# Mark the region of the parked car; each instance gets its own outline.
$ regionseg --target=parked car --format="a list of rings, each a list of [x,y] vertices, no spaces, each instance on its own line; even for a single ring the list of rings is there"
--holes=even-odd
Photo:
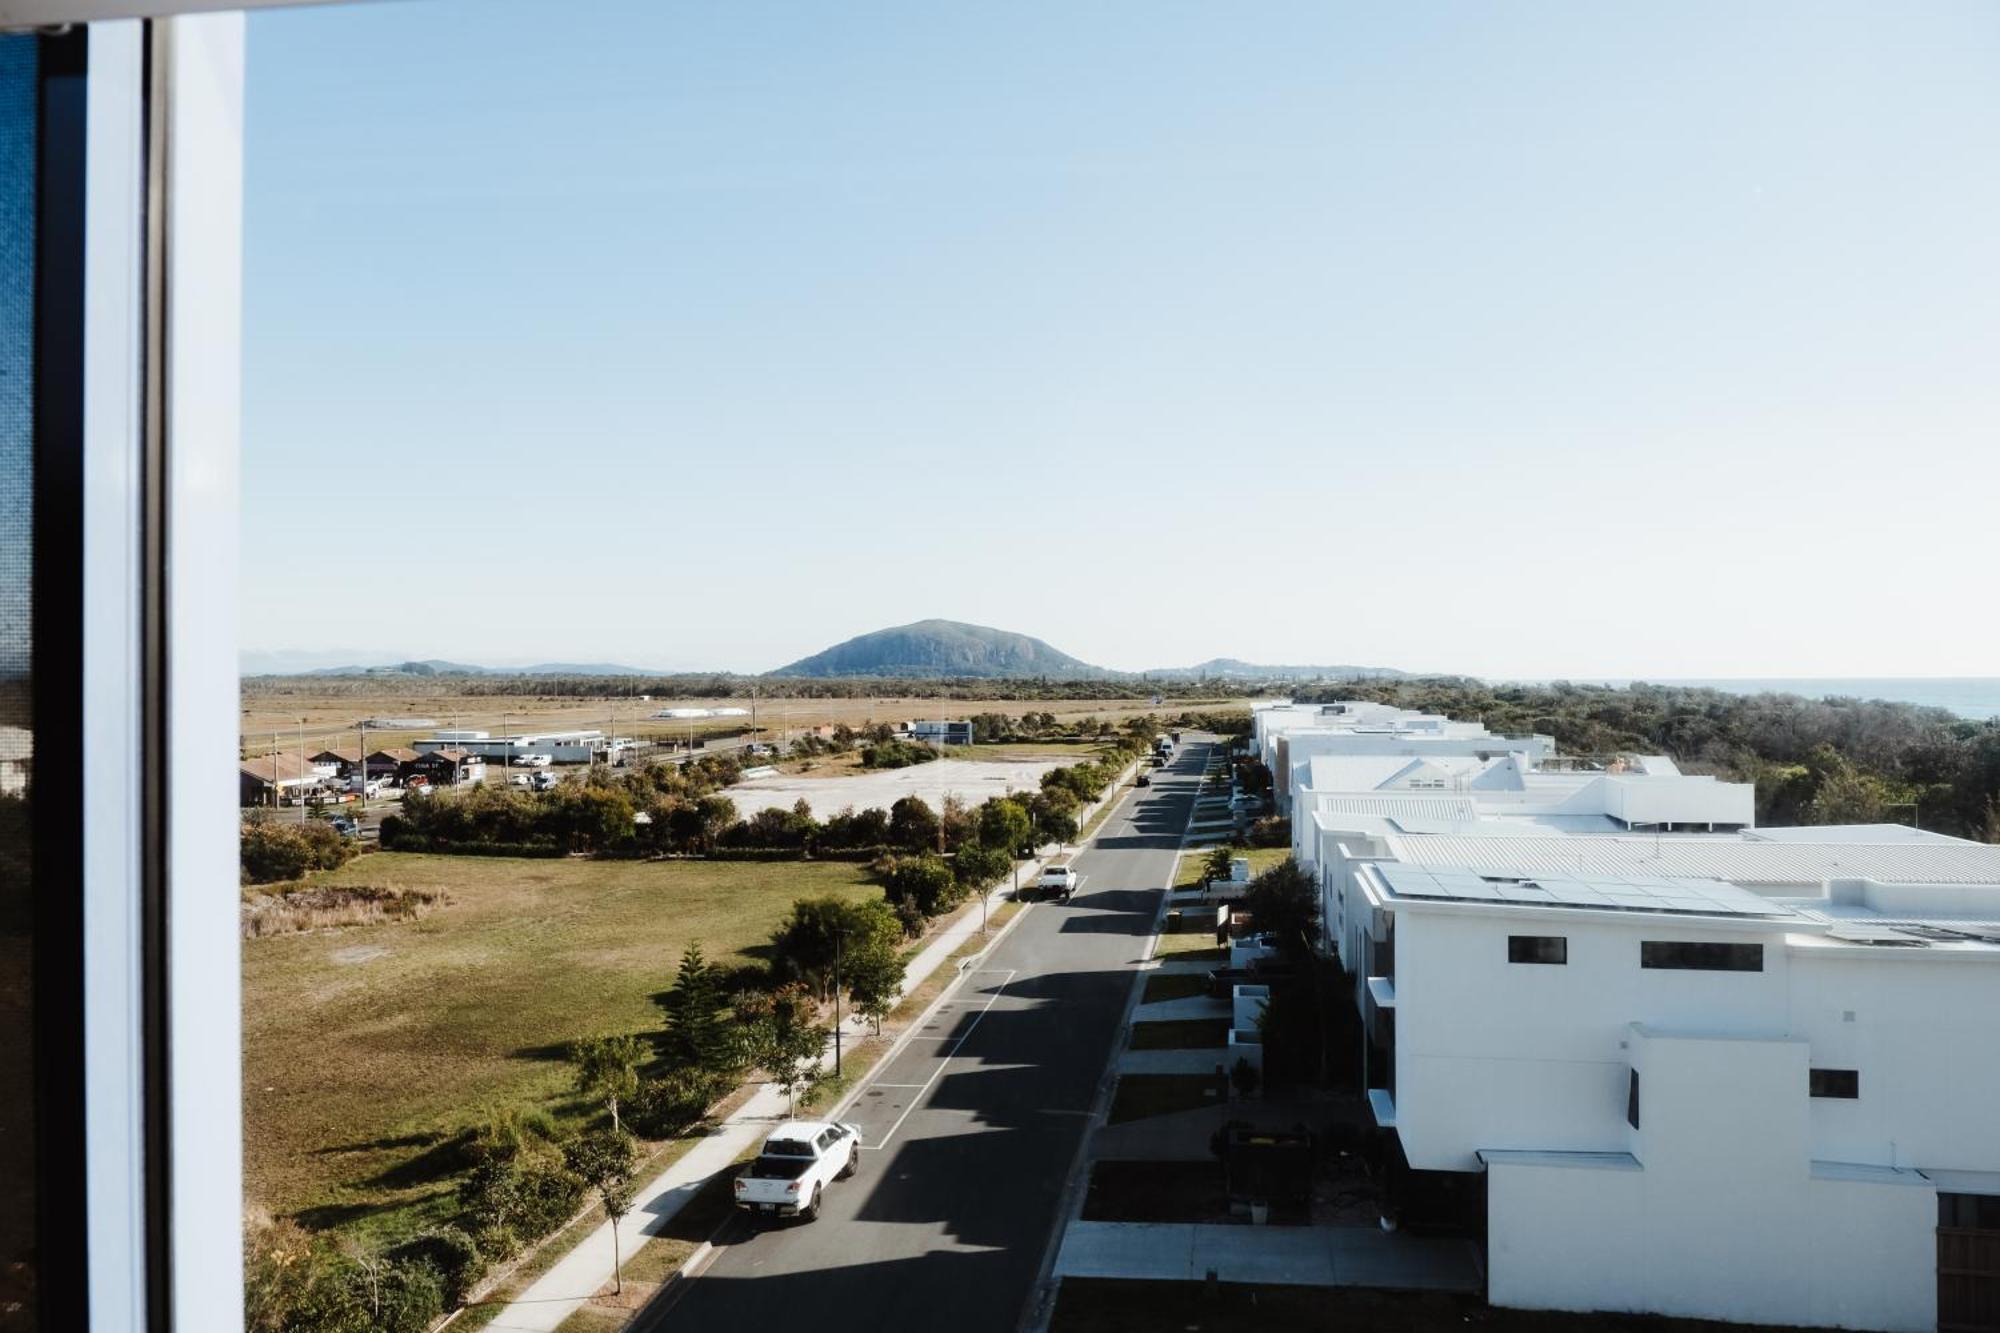
[[[539,771],[531,775],[532,788],[537,791],[545,791],[552,790],[560,783],[557,775],[547,771]]]
[[[522,766],[537,769],[546,769],[552,764],[552,756],[545,754],[526,754],[519,757],[516,762]]]
[[[824,1188],[834,1180],[851,1177],[859,1167],[860,1132],[853,1125],[835,1122],[791,1121],[774,1128],[759,1154],[733,1182],[736,1206],[752,1213],[798,1217],[809,1222],[818,1218]]]
[[[510,775],[508,780],[510,785],[521,787],[532,787],[534,780],[533,776],[527,773],[517,773]]]
[[[341,836],[345,838],[358,838],[360,834],[360,826],[358,821],[350,818],[338,817],[330,821],[331,827]]]
[[[1151,783],[1150,776],[1144,772],[1140,772],[1135,779],[1135,786],[1140,787],[1150,787]]]

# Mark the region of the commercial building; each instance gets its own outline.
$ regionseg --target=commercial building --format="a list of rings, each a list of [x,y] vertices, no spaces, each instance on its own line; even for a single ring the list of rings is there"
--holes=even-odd
[[[496,736],[484,731],[445,731],[411,743],[418,755],[450,750],[505,764],[531,756],[545,756],[555,763],[588,763],[631,746],[630,738],[608,738],[599,730],[568,731]]]
[[[974,743],[974,726],[969,720],[938,720],[932,721],[918,720],[904,724],[901,728],[907,739],[927,744],[970,746]]]

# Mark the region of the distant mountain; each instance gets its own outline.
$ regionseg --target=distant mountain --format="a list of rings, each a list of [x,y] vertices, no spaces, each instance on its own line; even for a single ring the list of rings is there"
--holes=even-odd
[[[1409,673],[1392,668],[1349,665],[1262,665],[1231,658],[1215,658],[1191,667],[1162,669],[1146,672],[1148,676],[1175,680],[1218,679],[1283,680],[1406,678]]]
[[[947,620],[933,619],[862,635],[765,674],[773,676],[838,677],[871,676],[884,677],[1079,678],[1104,676],[1110,674],[1065,654],[1040,640],[1023,634]]]

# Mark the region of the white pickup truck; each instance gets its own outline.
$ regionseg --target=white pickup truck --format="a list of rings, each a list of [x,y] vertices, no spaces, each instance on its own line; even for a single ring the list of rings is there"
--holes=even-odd
[[[818,1219],[823,1188],[835,1179],[851,1177],[859,1165],[860,1132],[852,1125],[836,1122],[791,1121],[774,1128],[757,1156],[733,1183],[737,1207],[755,1213],[800,1217],[809,1222]]]
[[[1057,860],[1051,862],[1043,869],[1037,882],[1037,897],[1046,900],[1068,902],[1083,880],[1068,860]]]

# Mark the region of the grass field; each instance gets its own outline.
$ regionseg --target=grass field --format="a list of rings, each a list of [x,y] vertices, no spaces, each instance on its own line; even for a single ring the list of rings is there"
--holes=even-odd
[[[1249,858],[1252,878],[1284,862],[1291,854],[1289,848],[1244,848],[1239,846],[1231,849],[1232,856]],[[1198,887],[1204,875],[1204,864],[1207,848],[1189,851],[1181,857],[1174,885],[1175,889]]]
[[[562,1105],[569,1077],[562,1050],[575,1038],[604,1032],[657,1032],[661,1021],[653,997],[669,985],[683,946],[698,940],[712,960],[729,967],[759,958],[771,930],[797,897],[832,893],[857,900],[878,893],[858,865],[828,863],[597,862],[373,853],[324,878],[323,882],[442,891],[448,902],[417,921],[243,942],[246,1196],[254,1204],[319,1225],[378,1225],[387,1216],[440,1204],[436,1156],[452,1134],[493,1107],[525,1103]]]
[[[1247,706],[1241,698],[1175,699],[1153,708],[1145,697],[1096,700],[947,700],[901,697],[676,699],[657,694],[645,701],[627,693],[625,683],[606,679],[604,696],[585,698],[548,695],[494,695],[423,679],[354,681],[306,677],[260,677],[245,682],[241,692],[241,745],[250,756],[304,745],[307,752],[354,745],[357,723],[370,718],[433,718],[437,727],[508,731],[594,728],[643,739],[687,739],[736,734],[755,724],[759,739],[776,742],[806,727],[968,716],[978,713],[1048,712],[1062,722],[1095,717],[1116,723],[1150,713],[1165,717],[1185,711],[1241,710]],[[755,708],[755,716],[676,721],[648,716],[667,707]],[[369,729],[369,748],[406,745],[434,729]]]

